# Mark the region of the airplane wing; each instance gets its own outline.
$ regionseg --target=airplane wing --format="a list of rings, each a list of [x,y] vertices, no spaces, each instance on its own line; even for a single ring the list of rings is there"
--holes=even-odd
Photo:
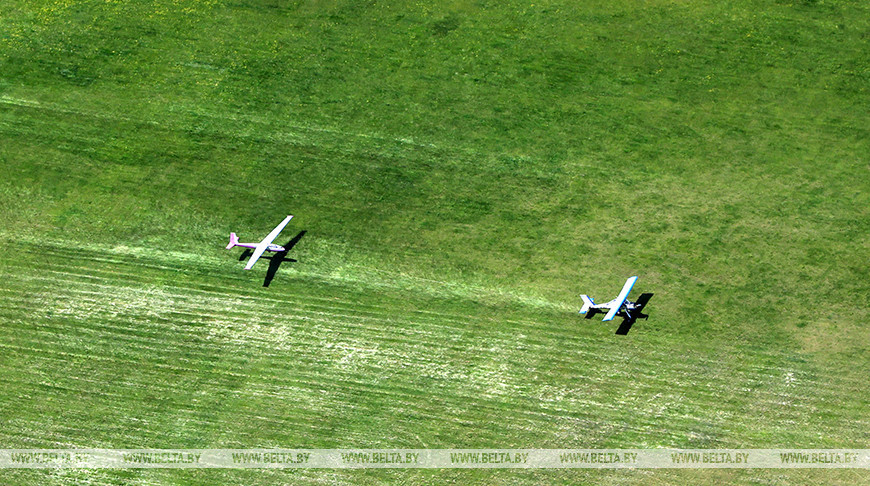
[[[284,220],[269,233],[257,246],[254,251],[245,268],[246,270],[250,270],[256,262],[262,255],[275,238],[276,238],[293,217],[292,215],[288,215]]]
[[[638,278],[637,276],[633,276],[628,278],[622,290],[617,298],[615,299],[613,307],[611,307],[609,311],[603,319],[603,321],[608,321],[613,319],[622,306],[624,302],[632,288]]]

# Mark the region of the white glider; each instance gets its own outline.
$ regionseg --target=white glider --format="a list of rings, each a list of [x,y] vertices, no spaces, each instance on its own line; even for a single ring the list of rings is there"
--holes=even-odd
[[[263,240],[258,243],[240,243],[235,233],[231,233],[230,238],[230,242],[226,248],[227,250],[237,246],[254,249],[253,253],[245,267],[249,271],[265,251],[278,252],[287,251],[284,247],[271,243],[280,233],[293,217],[292,215],[288,215],[285,219],[268,234]]]

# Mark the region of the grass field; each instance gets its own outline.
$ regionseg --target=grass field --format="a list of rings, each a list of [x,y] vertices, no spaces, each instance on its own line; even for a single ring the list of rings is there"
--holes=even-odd
[[[0,2],[0,239],[0,448],[870,448],[870,394],[867,387],[870,284],[870,9],[866,2],[828,0],[728,2],[419,2],[238,0],[28,1]],[[108,484],[443,483],[767,484],[856,483],[867,480],[865,471],[761,470],[518,471],[500,470],[183,470],[0,470],[3,484]],[[578,318],[579,293],[611,299],[629,274],[641,277],[635,290],[653,292],[648,321],[639,321],[628,336],[614,336],[616,326]],[[237,251],[224,251],[231,230],[247,241],[262,238],[286,213],[296,216],[277,243],[305,232],[266,288],[266,261],[245,273]]]

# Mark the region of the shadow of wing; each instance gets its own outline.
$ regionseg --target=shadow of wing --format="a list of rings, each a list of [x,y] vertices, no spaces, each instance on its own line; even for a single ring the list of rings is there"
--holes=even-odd
[[[277,252],[271,256],[269,266],[267,270],[263,285],[265,287],[269,287],[279,268],[285,260],[295,262],[296,260],[288,258],[287,257],[288,252],[303,238],[307,231],[302,230],[284,245],[285,251]]]
[[[274,278],[277,271],[281,264],[284,260],[286,256],[287,252],[283,251],[274,253],[269,260],[269,266],[267,270],[263,285],[264,287],[268,287],[271,283]]]
[[[615,334],[620,335],[627,335],[636,320],[635,318],[624,318],[623,322],[617,330]]]
[[[284,246],[285,250],[289,252],[305,235],[307,231],[303,230],[296,235],[287,242]]]
[[[625,316],[622,323],[615,333],[618,335],[627,335],[633,325],[637,319],[646,319],[649,315],[642,313],[642,311],[654,294],[652,293],[643,293],[635,303],[636,307],[632,312],[633,316],[630,318]]]
[[[636,305],[635,311],[640,313],[654,295],[653,293],[642,293],[639,297],[635,303]]]

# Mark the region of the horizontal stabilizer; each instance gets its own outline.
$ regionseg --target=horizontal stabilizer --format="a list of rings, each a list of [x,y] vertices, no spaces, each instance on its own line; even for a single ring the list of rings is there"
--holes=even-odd
[[[586,295],[582,295],[580,296],[583,302],[583,306],[579,312],[581,314],[585,314],[593,305],[594,307],[594,303],[593,299]]]
[[[231,233],[230,237],[230,241],[226,248],[227,250],[231,249],[239,243],[237,236],[235,233]]]

